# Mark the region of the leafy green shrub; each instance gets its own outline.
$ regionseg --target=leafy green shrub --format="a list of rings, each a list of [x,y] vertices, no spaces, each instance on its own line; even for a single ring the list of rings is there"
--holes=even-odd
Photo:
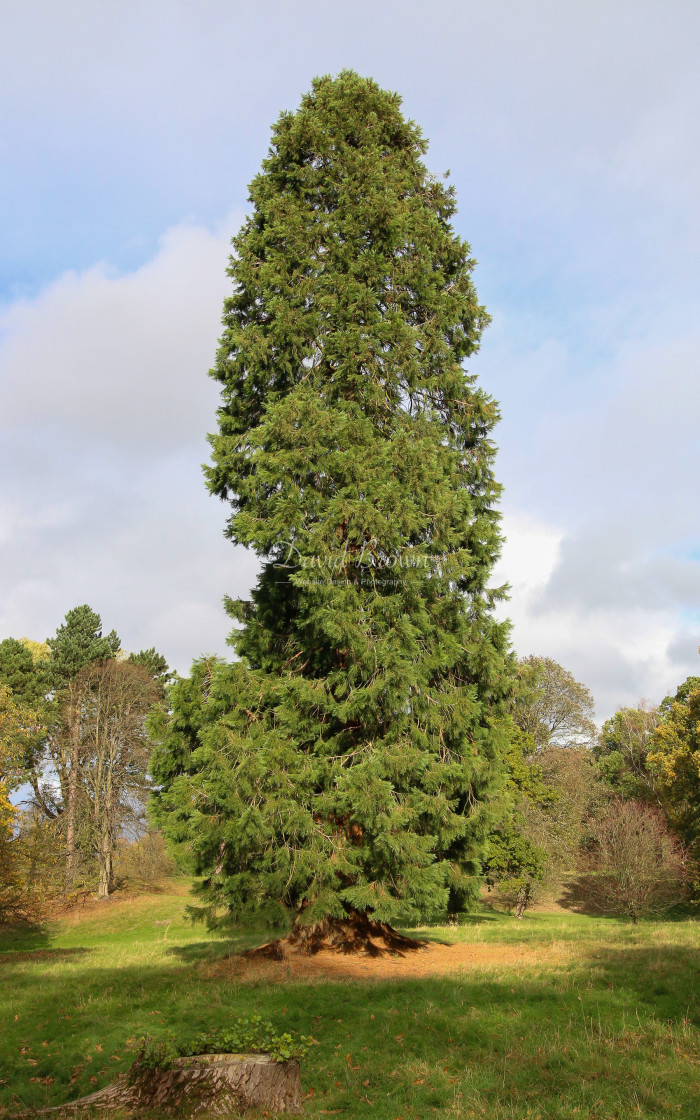
[[[131,1074],[138,1074],[145,1070],[171,1068],[177,1058],[212,1053],[265,1053],[278,1062],[303,1059],[314,1041],[308,1036],[298,1036],[293,1032],[278,1033],[270,1021],[257,1014],[237,1018],[229,1027],[198,1033],[184,1040],[177,1038],[173,1032],[164,1032],[157,1036],[146,1036],[139,1041],[137,1056],[131,1068]]]
[[[167,1069],[171,1068],[176,1058],[182,1055],[182,1051],[173,1032],[165,1032],[158,1037],[144,1036],[136,1042],[137,1054],[129,1072],[131,1076],[138,1075],[144,1070]]]

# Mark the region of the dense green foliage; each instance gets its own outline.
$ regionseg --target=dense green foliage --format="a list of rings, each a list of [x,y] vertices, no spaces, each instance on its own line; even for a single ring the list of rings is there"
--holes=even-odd
[[[166,658],[153,647],[149,649],[129,654],[127,662],[140,666],[146,670],[159,689],[160,695],[164,696],[167,685],[174,675],[169,668]]]
[[[0,641],[0,681],[10,689],[16,701],[36,710],[43,704],[46,694],[51,690],[51,682],[46,660],[35,660],[26,642],[10,637]]]
[[[265,1053],[278,1062],[304,1059],[313,1041],[309,1036],[297,1036],[295,1032],[279,1032],[267,1018],[255,1013],[239,1017],[230,1025],[200,1032],[184,1037],[173,1032],[166,1032],[156,1035],[143,1037],[137,1045],[137,1055],[132,1066],[132,1076],[144,1069],[169,1069],[178,1057],[217,1053]]]
[[[79,672],[93,662],[107,660],[116,656],[120,649],[120,640],[114,629],[103,638],[101,617],[86,604],[68,611],[62,624],[58,627],[55,635],[46,641],[51,651],[50,666],[51,682],[55,688],[59,688],[73,680]]]
[[[605,722],[593,750],[601,776],[620,798],[637,800],[659,805],[659,796],[654,774],[649,766],[648,755],[651,741],[659,720],[659,709],[641,706],[637,708],[621,708]]]
[[[171,691],[172,721],[157,731],[161,743],[152,765],[159,786],[156,818],[175,841],[191,846],[212,919],[224,907],[236,918],[281,922],[302,911],[306,922],[358,909],[390,922],[413,922],[422,914],[460,910],[475,894],[507,727],[504,702],[511,684],[506,625],[495,622],[489,579],[501,545],[491,435],[497,408],[462,365],[476,351],[487,316],[476,298],[469,247],[449,225],[455,209],[454,193],[428,173],[421,158],[427,147],[417,127],[401,117],[399,97],[352,73],[317,80],[296,113],[284,113],[275,126],[270,153],[250,188],[252,213],[236,238],[230,270],[235,289],[224,308],[224,329],[214,374],[223,391],[208,487],[233,507],[227,535],[256,551],[264,563],[251,602],[229,602],[238,662],[230,666],[202,663]]]
[[[6,762],[8,757],[12,758],[12,775],[7,774],[6,766],[0,765],[0,777],[11,789],[20,784],[26,774],[39,765],[47,723],[51,718],[51,707],[46,698],[50,688],[50,682],[44,660],[36,661],[26,644],[14,638],[7,638],[0,642],[0,737]]]
[[[489,835],[487,856],[485,863],[486,881],[490,888],[498,887],[503,898],[517,907],[520,917],[529,902],[537,885],[546,879],[547,849],[533,837],[530,820],[533,811],[539,810],[546,813],[558,796],[556,791],[544,781],[541,767],[534,761],[535,745],[531,736],[523,734],[516,727],[503,757],[507,778],[501,818]]]

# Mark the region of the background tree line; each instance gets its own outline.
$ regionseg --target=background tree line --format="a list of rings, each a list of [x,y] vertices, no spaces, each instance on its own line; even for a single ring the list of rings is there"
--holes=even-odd
[[[74,896],[80,890],[95,890],[99,898],[108,897],[115,884],[115,857],[127,855],[127,840],[138,840],[145,852],[154,841],[142,839],[147,830],[145,814],[150,785],[148,766],[151,748],[146,729],[146,717],[153,707],[163,701],[169,674],[167,662],[153,649],[126,655],[114,630],[103,636],[100,616],[85,604],[69,611],[53,637],[42,643],[6,637],[0,644],[0,905],[5,916],[29,915],[50,898]],[[17,790],[21,808],[13,807],[8,796]]]
[[[642,700],[637,708],[621,708],[597,730],[592,718],[594,707],[590,691],[552,659],[531,656],[518,662],[512,702],[513,733],[506,761],[507,777],[502,818],[490,836],[485,866],[488,887],[520,917],[539,894],[556,892],[571,903],[587,904],[604,912],[625,914],[635,920],[644,915],[659,914],[698,891],[700,882],[700,677],[689,678],[656,708]]]
[[[484,850],[483,871],[489,894],[520,916],[540,897],[556,895],[634,917],[663,911],[698,888],[700,853],[700,677],[691,677],[660,704],[620,709],[598,729],[593,721],[594,707],[590,691],[553,659],[532,656],[516,662],[510,707],[511,733],[500,760],[504,781],[492,807],[493,824]],[[145,878],[174,870],[159,833],[148,827],[146,809],[152,787],[149,766],[153,742],[146,731],[148,714],[159,712],[156,728],[173,717],[167,694],[173,676],[155,648],[126,655],[114,630],[103,637],[100,617],[86,605],[71,609],[54,636],[43,643],[7,638],[0,643],[0,912],[5,921],[31,915],[49,898],[68,898],[87,889],[106,899],[121,875]],[[180,845],[180,866],[192,867],[188,844]],[[9,794],[23,789],[23,809],[12,805]],[[209,684],[223,663],[208,661]],[[197,687],[195,679],[180,681],[180,689]]]

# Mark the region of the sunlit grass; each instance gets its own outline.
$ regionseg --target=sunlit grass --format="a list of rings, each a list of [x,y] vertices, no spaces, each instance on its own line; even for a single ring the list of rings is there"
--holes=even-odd
[[[700,1073],[700,1014],[697,1002],[699,926],[695,921],[632,924],[574,914],[531,914],[521,921],[485,909],[459,926],[420,931],[432,939],[499,948],[492,964],[446,976],[373,982],[243,982],[234,969],[212,968],[212,963],[256,940],[250,935],[222,939],[185,920],[186,895],[182,884],[164,893],[139,897],[93,911],[80,920],[59,923],[45,935],[8,936],[0,946],[3,981],[0,1102],[9,1110],[61,1103],[108,1083],[130,1063],[128,1040],[166,1027],[181,1033],[224,1024],[236,1015],[259,1009],[276,1023],[314,1036],[318,1041],[302,1071],[306,1114],[417,1120],[433,1116],[514,1120],[696,1116]]]

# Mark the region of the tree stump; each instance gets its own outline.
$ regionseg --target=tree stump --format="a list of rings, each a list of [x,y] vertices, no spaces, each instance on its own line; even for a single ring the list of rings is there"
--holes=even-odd
[[[123,1075],[114,1083],[99,1091],[66,1104],[38,1111],[42,1113],[71,1111],[121,1109],[131,1112],[158,1110],[166,1113],[186,1110],[189,1117],[202,1113],[217,1117],[236,1116],[248,1109],[255,1108],[271,1112],[300,1113],[302,1096],[299,1066],[296,1061],[277,1062],[265,1054],[211,1054],[176,1059],[170,1069],[144,1069]],[[22,1112],[21,1116],[37,1115]]]

